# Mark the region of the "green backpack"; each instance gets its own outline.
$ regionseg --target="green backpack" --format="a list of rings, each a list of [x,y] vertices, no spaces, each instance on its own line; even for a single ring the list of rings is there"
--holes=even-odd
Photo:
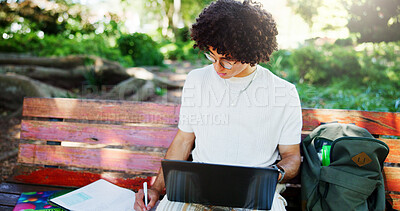
[[[389,148],[385,143],[374,138],[366,129],[350,124],[328,123],[318,127],[307,136],[303,141],[302,146],[304,157],[301,172],[301,190],[303,210],[322,211],[336,210],[345,211],[371,210],[376,211],[385,210],[385,196],[384,183],[382,174],[383,164],[389,152]],[[323,166],[318,153],[324,145],[330,145],[330,165]]]

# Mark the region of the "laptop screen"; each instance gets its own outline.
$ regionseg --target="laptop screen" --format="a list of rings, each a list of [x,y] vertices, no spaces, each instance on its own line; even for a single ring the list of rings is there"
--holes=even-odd
[[[170,160],[162,160],[162,165],[166,187],[167,196],[168,200],[173,201],[204,204],[209,205],[242,208],[268,210],[271,208],[279,174],[277,169],[271,167],[265,168],[237,166],[214,164],[199,163],[186,161]]]

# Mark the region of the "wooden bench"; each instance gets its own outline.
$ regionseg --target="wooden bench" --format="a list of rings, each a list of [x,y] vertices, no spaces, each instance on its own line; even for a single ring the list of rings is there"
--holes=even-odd
[[[52,98],[25,98],[23,105],[23,118],[21,124],[21,138],[19,147],[18,162],[14,175],[5,183],[0,184],[0,210],[12,210],[21,192],[53,190],[68,187],[81,187],[97,180],[103,178],[120,186],[136,190],[140,188],[143,182],[151,182],[160,166],[160,161],[164,155],[177,130],[178,117],[180,105],[171,104],[161,104],[138,102],[76,99]],[[354,123],[369,130],[374,135],[389,145],[390,151],[384,170],[387,200],[394,209],[400,209],[400,169],[397,164],[400,160],[400,141],[391,136],[400,136],[400,113],[355,111],[351,110],[317,109],[303,109],[303,138],[312,130],[323,122],[338,121],[342,123]],[[300,204],[299,178],[292,181],[284,195],[289,203],[288,210],[299,210]]]

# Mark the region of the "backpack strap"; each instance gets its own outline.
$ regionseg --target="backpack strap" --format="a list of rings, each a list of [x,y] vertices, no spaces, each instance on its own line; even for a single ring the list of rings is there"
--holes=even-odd
[[[366,195],[370,195],[381,182],[379,180],[366,178],[353,174],[333,168],[331,166],[329,167],[321,167],[321,173],[320,180],[352,190],[360,193]]]

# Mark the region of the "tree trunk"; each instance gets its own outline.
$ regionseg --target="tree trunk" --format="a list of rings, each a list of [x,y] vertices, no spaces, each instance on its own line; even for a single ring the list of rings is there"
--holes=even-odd
[[[82,87],[83,82],[93,80],[106,85],[114,85],[129,78],[129,76],[123,67],[117,63],[92,56],[67,56],[69,57],[47,58],[34,57],[18,58],[0,58],[0,73],[14,73],[27,76],[40,81],[59,87],[67,89],[80,88]]]
[[[52,67],[64,69],[68,69],[73,68],[77,66],[85,65],[85,61],[86,63],[90,62],[91,57],[87,56],[69,56],[65,57],[36,57],[14,58],[0,58],[0,65],[30,65],[46,67]]]

